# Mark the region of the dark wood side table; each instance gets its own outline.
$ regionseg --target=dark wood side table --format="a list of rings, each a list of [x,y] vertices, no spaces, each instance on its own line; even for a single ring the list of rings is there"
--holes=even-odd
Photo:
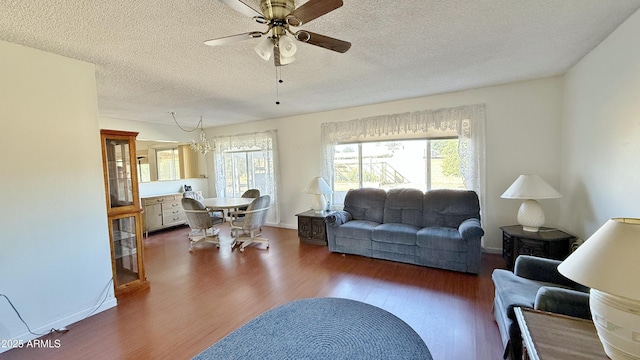
[[[568,359],[576,360],[583,359],[609,359],[605,352],[594,325],[592,321],[563,315],[539,311],[527,308],[515,307],[514,310],[522,336],[523,346],[523,359],[563,360]]]
[[[309,210],[295,215],[298,217],[298,236],[302,242],[320,245],[327,245],[327,239],[325,218],[336,212],[331,210],[318,213],[313,210]]]
[[[568,256],[572,242],[575,241],[575,236],[553,228],[541,227],[538,232],[534,232],[524,231],[521,225],[514,225],[499,227],[503,232],[503,258],[506,260],[508,269],[513,269],[517,256],[524,254],[560,260],[563,260]]]

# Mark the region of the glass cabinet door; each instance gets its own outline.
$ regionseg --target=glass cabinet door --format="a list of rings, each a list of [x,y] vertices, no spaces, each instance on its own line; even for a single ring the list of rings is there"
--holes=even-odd
[[[140,252],[138,248],[138,235],[136,229],[137,216],[127,216],[125,217],[112,219],[111,222],[112,233],[114,270],[115,274],[116,288],[129,283],[141,279],[140,268]]]
[[[132,171],[130,142],[129,139],[121,139],[106,137],[104,141],[106,160],[107,182],[109,198],[109,207],[116,208],[124,206],[131,206],[134,204]]]

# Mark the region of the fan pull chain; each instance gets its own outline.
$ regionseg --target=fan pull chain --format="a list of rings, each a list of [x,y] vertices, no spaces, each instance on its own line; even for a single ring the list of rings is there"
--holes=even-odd
[[[283,82],[283,81],[281,78],[281,73],[280,66],[277,66],[275,67],[276,71],[276,100],[275,104],[278,105],[280,104],[279,97],[279,84]]]

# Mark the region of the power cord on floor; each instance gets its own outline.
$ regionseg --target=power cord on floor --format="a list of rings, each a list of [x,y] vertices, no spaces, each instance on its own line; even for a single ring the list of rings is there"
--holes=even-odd
[[[22,323],[24,324],[30,334],[38,337],[46,335],[53,333],[65,333],[69,331],[66,327],[56,328],[52,328],[46,333],[34,333],[29,326],[7,295],[3,294],[0,294],[0,298],[1,297],[5,298]],[[94,314],[104,303],[108,296],[109,292],[108,290],[113,283],[113,277],[108,282],[101,294],[104,293],[104,297],[97,306],[80,320],[79,321],[83,320]]]

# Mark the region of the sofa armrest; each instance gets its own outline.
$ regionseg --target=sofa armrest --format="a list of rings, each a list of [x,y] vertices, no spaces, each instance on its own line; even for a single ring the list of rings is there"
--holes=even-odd
[[[475,218],[471,218],[462,222],[458,228],[462,238],[466,240],[475,237],[480,237],[484,235],[484,232],[482,228],[479,220]]]
[[[589,294],[584,292],[556,287],[543,286],[538,290],[534,304],[534,309],[560,314],[587,319],[591,319],[589,303]]]
[[[560,260],[549,259],[527,255],[521,255],[517,257],[514,268],[514,274],[518,276],[533,280],[557,284],[572,288],[575,286],[575,283],[562,275],[558,272],[557,267],[561,262]]]
[[[342,210],[343,211],[337,211],[334,213],[330,215],[325,218],[325,223],[333,227],[337,227],[353,219],[350,213],[346,211]]]

